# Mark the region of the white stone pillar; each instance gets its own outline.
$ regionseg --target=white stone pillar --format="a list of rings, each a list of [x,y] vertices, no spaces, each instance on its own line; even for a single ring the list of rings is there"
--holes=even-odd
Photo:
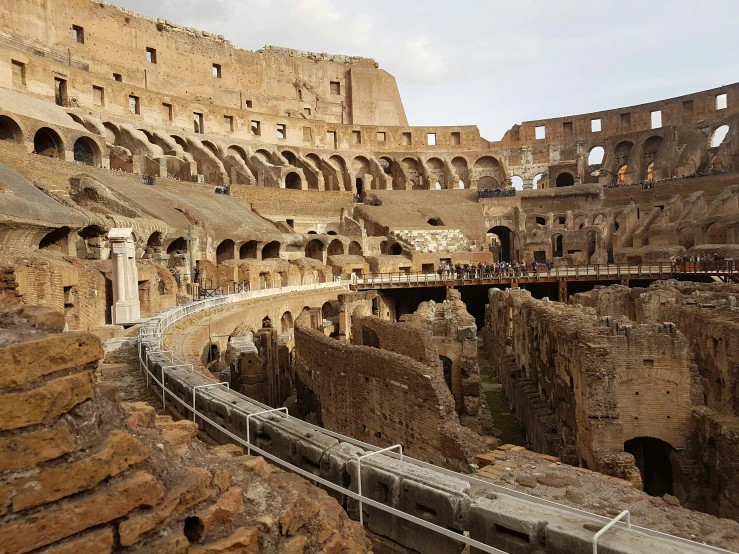
[[[111,316],[113,323],[119,325],[136,323],[140,318],[140,305],[138,293],[138,279],[135,254],[135,244],[133,240],[131,228],[114,228],[109,231],[108,237],[110,241],[113,264],[113,303]]]

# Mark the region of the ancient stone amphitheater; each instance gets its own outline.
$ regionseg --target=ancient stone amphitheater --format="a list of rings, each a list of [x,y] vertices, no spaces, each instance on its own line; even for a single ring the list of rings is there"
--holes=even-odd
[[[0,13],[0,553],[379,553],[701,553],[739,550],[739,84],[628,108],[515,124],[499,142],[483,140],[476,127],[410,127],[394,79],[371,59],[267,47],[255,52],[238,49],[222,37],[128,11],[97,0],[9,0]]]

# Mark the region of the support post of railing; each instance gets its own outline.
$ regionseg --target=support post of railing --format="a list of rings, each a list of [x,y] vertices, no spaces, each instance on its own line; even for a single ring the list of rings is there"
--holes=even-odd
[[[227,389],[231,389],[229,383],[225,382],[220,382],[218,383],[214,383],[199,385],[193,387],[193,404],[192,402],[193,420],[195,423],[196,419],[196,409],[195,409],[196,391],[199,389],[208,388],[218,386],[224,386],[224,384]]]
[[[280,412],[284,411],[285,415],[288,416],[288,407],[280,407],[282,408],[271,409],[248,414],[246,420],[246,427],[247,433],[246,437],[248,455],[251,455],[250,425],[250,419],[255,416],[262,415],[267,413]]]
[[[620,520],[625,516],[626,518],[627,528],[631,528],[630,518],[630,514],[629,510],[625,510],[618,514],[615,518],[596,533],[593,537],[593,554],[597,554],[597,542],[600,537],[608,530],[612,527]]]
[[[361,470],[361,461],[366,458],[387,452],[395,449],[399,449],[400,461],[403,459],[403,449],[402,445],[397,444],[392,446],[379,450],[362,455],[357,458],[357,479],[359,500],[358,498],[359,507],[360,525],[363,525],[363,514]]]

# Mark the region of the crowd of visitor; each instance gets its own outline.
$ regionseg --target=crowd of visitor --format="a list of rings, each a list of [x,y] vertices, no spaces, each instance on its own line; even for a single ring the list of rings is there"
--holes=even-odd
[[[511,187],[504,189],[499,188],[487,189],[478,189],[478,198],[489,198],[508,197],[512,197],[516,196],[516,188]]]
[[[718,173],[714,171],[710,173],[697,172],[692,174],[678,177],[676,176],[660,179],[646,179],[629,184],[618,182],[608,184],[608,188],[631,187],[635,187],[639,186],[643,189],[653,189],[655,184],[671,181],[676,181],[711,175]]]
[[[226,185],[218,185],[214,186],[214,192],[217,194],[221,194],[230,195],[230,186]]]
[[[538,263],[535,261],[530,263],[514,261],[512,262],[503,262],[468,264],[456,264],[453,266],[443,266],[439,268],[437,272],[440,277],[444,279],[480,279],[506,277],[512,277],[514,278],[523,277],[544,272],[551,272],[554,267],[554,262],[550,260],[544,263]]]
[[[142,178],[142,184],[149,185],[154,185],[155,183],[155,178],[153,175],[147,174],[146,173],[141,176]]]

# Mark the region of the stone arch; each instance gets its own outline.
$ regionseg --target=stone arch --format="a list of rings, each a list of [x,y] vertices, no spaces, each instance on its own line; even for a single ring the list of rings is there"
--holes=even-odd
[[[511,186],[518,191],[524,190],[523,189],[523,180],[520,176],[516,175],[515,175],[511,177]]]
[[[45,157],[64,158],[64,144],[62,139],[58,133],[52,129],[47,127],[42,127],[34,134],[34,153],[38,154]]]
[[[647,172],[649,171],[651,165],[651,171],[654,178],[654,171],[655,169],[653,165],[658,156],[659,151],[663,142],[663,136],[655,135],[648,138],[644,143],[643,148],[644,162],[642,165],[643,169],[642,179],[647,179]]]
[[[673,469],[671,459],[672,448],[669,443],[654,437],[635,437],[624,442],[624,451],[634,455],[637,467],[642,475],[643,489],[648,495],[660,497],[664,495],[673,493]]]
[[[382,240],[380,244],[380,253],[384,255],[389,253],[388,248],[388,243],[386,240]]]
[[[114,124],[110,122],[104,122],[103,125],[105,132],[106,142],[115,145],[119,145],[120,141],[120,131],[118,127]]]
[[[0,115],[0,140],[5,140],[19,143],[23,143],[23,132],[19,124],[12,118],[6,115]]]
[[[82,136],[76,140],[73,147],[74,161],[85,165],[94,166],[101,163],[101,157],[100,150],[96,142],[90,138],[85,136]]]
[[[272,163],[271,159],[272,159],[271,153],[268,151],[264,149],[260,149],[255,152],[256,156],[260,158],[263,162],[271,164]]]
[[[563,235],[559,233],[552,236],[552,257],[562,257],[563,253]]]
[[[469,183],[469,172],[467,160],[464,157],[458,156],[452,159],[451,164],[459,179],[465,183]]]
[[[155,138],[153,134],[149,131],[145,129],[139,127],[138,131],[144,134],[147,138],[148,142],[152,143],[153,145],[155,142]]]
[[[704,244],[726,244],[728,239],[727,226],[720,222],[715,222],[706,228]]]
[[[209,150],[214,156],[218,156],[218,150],[217,146],[213,143],[207,140],[203,140],[202,139],[201,144]]]
[[[188,245],[186,237],[179,237],[172,240],[167,247],[166,254],[185,253],[188,251]]]
[[[616,146],[614,150],[614,155],[616,162],[616,167],[619,168],[627,163],[631,154],[633,147],[633,142],[629,141],[620,141]]]
[[[68,244],[68,241],[71,229],[67,225],[53,230],[46,234],[41,240],[38,245],[39,249],[46,249],[63,251]]]
[[[320,169],[321,164],[321,160],[319,156],[315,153],[310,153],[306,155],[305,154],[305,158],[311,161],[316,167],[316,168]]]
[[[482,156],[475,161],[474,167],[478,169],[492,169],[500,167],[500,164],[498,160],[492,156]]]
[[[233,239],[225,239],[219,243],[216,249],[216,260],[218,264],[221,264],[228,260],[234,260],[235,243]]]
[[[102,249],[107,234],[105,229],[99,225],[91,224],[78,231],[78,240],[76,246],[76,253],[78,258],[83,260],[90,259],[103,259]],[[92,246],[92,252],[90,249]]]
[[[512,262],[514,255],[514,238],[513,231],[506,226],[499,225],[491,228],[487,231],[488,242],[492,250],[498,249],[498,256],[496,261]],[[497,244],[493,244],[493,238],[497,239]]]
[[[285,188],[293,190],[302,190],[302,180],[300,176],[297,172],[291,171],[285,177]]]
[[[293,317],[290,311],[285,311],[282,315],[280,319],[280,332],[284,334],[284,333],[288,333],[292,331],[294,324]]]
[[[382,168],[383,172],[387,175],[392,175],[393,169],[393,160],[387,156],[379,157],[378,163]]]
[[[170,135],[173,140],[186,152],[188,152],[188,146],[186,140],[181,137],[177,135]]]
[[[418,163],[416,159],[411,157],[407,157],[402,160],[401,163],[408,178],[411,182],[412,189],[422,189],[423,187],[420,182],[420,173]]]
[[[398,243],[393,243],[391,247],[390,245],[389,253],[392,255],[401,255],[403,254],[403,250],[402,246]]]
[[[258,244],[256,240],[251,240],[242,244],[239,249],[239,259],[257,259],[257,252]]]
[[[557,175],[555,182],[555,187],[562,187],[573,186],[575,183],[575,179],[573,174],[567,171],[564,171]]]
[[[360,244],[356,241],[352,241],[349,245],[348,250],[349,255],[355,255],[362,256],[363,254],[362,248]]]
[[[712,133],[710,145],[713,148],[718,147],[722,144],[728,133],[729,129],[729,125],[723,125],[719,127]]]
[[[234,155],[232,156],[242,159],[245,163],[247,160],[247,155],[245,150],[241,147],[237,145],[230,145],[227,149],[227,154]]]
[[[279,258],[280,254],[280,250],[281,244],[277,241],[273,241],[263,246],[262,251],[262,260],[269,259]]]
[[[598,145],[590,149],[587,162],[590,170],[593,170],[601,167],[604,159],[605,154],[605,150],[602,146]]]
[[[478,189],[496,189],[501,188],[497,180],[491,176],[482,176],[478,181]]]
[[[444,226],[444,224],[440,217],[432,217],[427,220],[428,224],[432,226]]]
[[[328,247],[327,252],[329,256],[344,255],[344,246],[339,239],[334,239],[329,243]]]
[[[155,253],[160,253],[163,247],[164,243],[164,237],[161,231],[154,231],[149,237],[147,241],[147,251],[150,250]]]
[[[328,319],[332,317],[335,317],[339,315],[338,311],[333,302],[327,301],[322,305],[321,310],[322,315],[323,319]]]
[[[323,262],[324,249],[324,245],[322,241],[318,239],[313,239],[307,243],[305,249],[305,257],[313,259]]]
[[[287,161],[291,166],[296,166],[297,164],[297,157],[295,153],[289,150],[285,150],[281,152],[281,154]]]

